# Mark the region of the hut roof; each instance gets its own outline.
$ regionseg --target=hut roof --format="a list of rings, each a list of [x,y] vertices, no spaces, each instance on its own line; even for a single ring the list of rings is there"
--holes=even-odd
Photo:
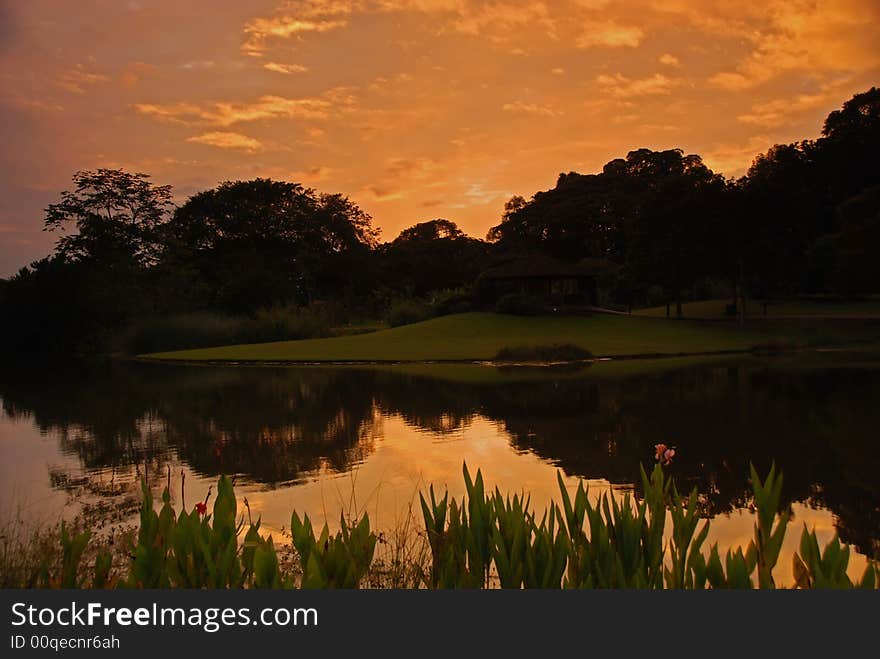
[[[592,276],[614,269],[615,265],[605,259],[585,259],[578,263],[565,262],[545,255],[538,254],[530,256],[514,258],[483,271],[481,277],[488,279],[554,278],[568,278]]]

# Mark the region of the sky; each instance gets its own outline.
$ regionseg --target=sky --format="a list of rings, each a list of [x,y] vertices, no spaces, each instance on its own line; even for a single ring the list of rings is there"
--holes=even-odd
[[[391,240],[405,227],[441,216],[454,221],[469,234],[481,237],[499,221],[506,199],[553,187],[560,172],[596,172],[608,161],[637,148],[678,148],[701,155],[711,168],[730,177],[743,174],[755,156],[772,145],[817,136],[826,115],[854,94],[880,83],[880,3],[875,0],[548,0],[544,2],[517,0],[0,0],[0,278],[51,252],[56,236],[42,231],[43,209],[68,188],[75,171],[107,167],[149,173],[156,183],[173,185],[177,202],[223,181],[265,177],[295,181],[323,192],[345,193],[371,215],[384,240]]]

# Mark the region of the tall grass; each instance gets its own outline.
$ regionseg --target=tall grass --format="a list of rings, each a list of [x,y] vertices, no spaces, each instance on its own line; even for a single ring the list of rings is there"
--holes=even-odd
[[[460,501],[445,492],[441,497],[430,487],[420,498],[423,528],[410,527],[411,517],[392,539],[371,529],[368,515],[340,520],[340,530],[332,534],[325,523],[319,530],[307,516],[291,515],[290,538],[298,559],[298,570],[287,570],[272,537],[261,534],[260,523],[239,512],[231,480],[220,478],[211,513],[206,499],[189,511],[172,509],[168,487],[157,512],[149,486],[144,484],[138,536],[127,547],[123,569],[112,565],[113,555],[100,549],[90,564],[81,564],[90,539],[88,532],[72,533],[62,526],[59,550],[53,553],[54,560],[30,561],[27,568],[38,577],[17,583],[3,575],[3,585],[32,587],[229,588],[357,588],[361,587],[500,588],[728,589],[819,588],[878,588],[880,568],[875,560],[869,560],[863,576],[854,582],[848,575],[850,551],[836,536],[822,549],[814,533],[803,527],[799,550],[793,554],[794,584],[776,584],[774,572],[791,517],[781,506],[782,476],[774,469],[762,480],[752,467],[754,521],[753,536],[746,547],[704,547],[711,521],[699,518],[697,489],[682,497],[658,461],[650,474],[642,470],[643,498],[627,494],[621,501],[605,493],[593,504],[582,482],[571,496],[559,476],[560,502],[538,513],[531,509],[529,498],[486,491],[481,471],[474,476],[463,466],[466,493]],[[423,542],[410,542],[412,529]],[[4,553],[4,570],[11,563]]]
[[[330,323],[328,317],[319,310],[283,305],[257,311],[253,316],[228,316],[206,312],[189,313],[162,317],[142,319],[134,322],[123,332],[118,341],[120,351],[129,354],[140,354],[181,349],[208,347],[247,343],[257,343],[330,336]]]

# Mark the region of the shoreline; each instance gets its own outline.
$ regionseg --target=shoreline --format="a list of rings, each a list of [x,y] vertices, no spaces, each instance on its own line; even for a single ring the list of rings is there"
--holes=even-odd
[[[771,350],[749,349],[734,349],[688,352],[639,353],[618,355],[600,355],[587,359],[560,361],[529,361],[525,360],[505,361],[486,359],[436,359],[410,360],[398,359],[346,360],[278,360],[214,359],[208,360],[163,358],[140,355],[132,357],[129,361],[157,364],[200,366],[241,366],[245,367],[326,366],[378,366],[401,365],[473,365],[495,367],[545,367],[549,368],[561,366],[586,365],[603,362],[669,359],[688,357],[739,355],[767,356],[788,355],[800,353],[859,351],[856,344],[821,346]]]

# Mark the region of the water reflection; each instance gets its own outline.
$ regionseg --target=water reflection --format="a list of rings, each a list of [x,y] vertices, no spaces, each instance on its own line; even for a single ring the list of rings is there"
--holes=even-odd
[[[113,493],[118,479],[164,474],[166,467],[180,463],[205,478],[231,472],[264,490],[294,486],[322,474],[342,474],[367,461],[390,434],[407,443],[407,460],[433,465],[444,482],[458,481],[457,465],[446,475],[433,442],[447,441],[476,426],[496,428],[507,441],[509,454],[524,453],[561,468],[569,475],[627,485],[638,482],[639,463],[651,460],[654,443],[670,443],[679,449],[673,471],[682,489],[697,486],[707,516],[734,511],[747,502],[749,461],[765,471],[773,460],[785,470],[785,500],[830,509],[843,539],[869,555],[880,551],[880,445],[876,442],[880,413],[880,361],[873,355],[839,354],[796,357],[603,363],[579,370],[502,370],[479,366],[406,366],[382,368],[217,368],[115,363],[56,365],[5,370],[0,376],[3,410],[10,423],[31,423],[57,440],[61,454],[73,460],[50,467],[50,484],[57,489],[83,487],[83,474],[101,474],[98,490]],[[9,444],[3,447],[6,460],[28,460]],[[519,487],[514,465],[507,485]]]

